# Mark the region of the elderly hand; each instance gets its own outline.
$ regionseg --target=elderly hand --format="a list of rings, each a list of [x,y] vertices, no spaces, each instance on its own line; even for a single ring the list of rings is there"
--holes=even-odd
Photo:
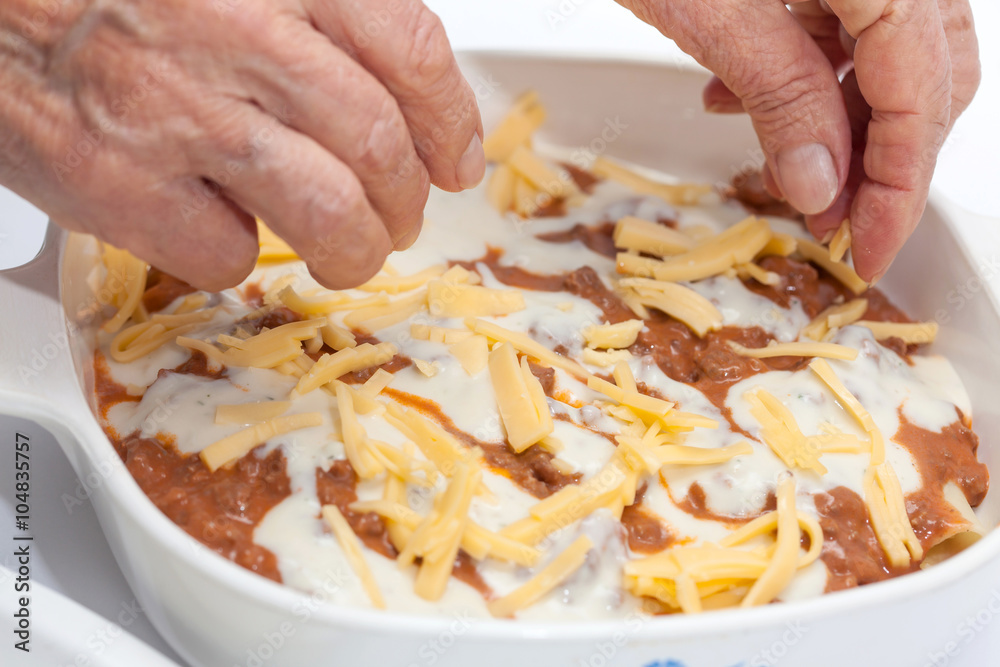
[[[811,231],[821,239],[850,216],[854,264],[861,277],[874,282],[883,275],[921,217],[938,153],[952,125],[976,93],[980,76],[977,42],[968,0],[802,0],[786,5],[775,0],[619,0],[674,41],[718,77],[705,89],[704,100],[709,111],[745,111],[750,115],[767,159],[763,177],[770,191],[804,212]]]
[[[451,192],[475,186],[483,177],[482,127],[474,95],[459,70],[439,19],[418,0],[4,0],[0,13],[0,182],[39,206],[63,227],[90,232],[203,289],[232,287],[251,271],[257,254],[255,215],[261,217],[301,255],[318,281],[334,289],[359,284],[378,271],[390,251],[408,246],[418,235],[430,182]]]

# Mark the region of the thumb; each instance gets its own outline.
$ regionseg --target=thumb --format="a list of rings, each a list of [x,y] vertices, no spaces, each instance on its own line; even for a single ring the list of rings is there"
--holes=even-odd
[[[850,126],[838,79],[830,63],[810,35],[797,22],[783,3],[776,0],[720,0],[710,3],[699,0],[683,0],[665,3],[654,0],[621,0],[623,4],[676,42],[679,47],[717,75],[723,84],[739,99],[751,118],[772,175],[786,200],[804,214],[818,214],[833,204],[846,181],[851,155]]]

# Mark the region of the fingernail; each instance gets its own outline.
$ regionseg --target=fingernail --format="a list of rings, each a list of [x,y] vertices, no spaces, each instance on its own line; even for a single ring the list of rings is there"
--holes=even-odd
[[[886,274],[888,270],[890,265],[887,265],[875,273],[869,282],[869,288],[874,287]]]
[[[785,149],[778,153],[776,161],[781,188],[788,202],[804,214],[817,214],[831,207],[839,188],[839,182],[832,156],[827,148],[821,144],[813,143]]]
[[[485,174],[486,161],[481,141],[477,134],[472,139],[459,161],[456,168],[456,174],[459,185],[464,189],[470,189],[476,187],[482,180]]]
[[[729,104],[718,102],[714,102],[704,106],[707,113],[720,114],[739,114],[744,112],[744,109],[741,104]]]
[[[406,234],[394,243],[394,251],[401,251],[409,249],[417,240],[422,229],[423,221],[420,224],[415,226],[406,233]]]

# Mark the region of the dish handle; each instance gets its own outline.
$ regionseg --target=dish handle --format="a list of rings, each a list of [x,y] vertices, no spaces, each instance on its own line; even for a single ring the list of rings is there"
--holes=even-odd
[[[78,392],[70,345],[71,332],[68,328],[59,295],[59,256],[67,234],[50,221],[41,250],[34,259],[21,266],[0,272],[0,311],[3,315],[3,324],[0,328],[0,412],[33,420],[51,431],[70,426],[75,409],[82,400]]]

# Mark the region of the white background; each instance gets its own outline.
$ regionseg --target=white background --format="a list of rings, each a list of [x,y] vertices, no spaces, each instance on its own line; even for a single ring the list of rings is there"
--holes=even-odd
[[[15,429],[28,434],[32,440],[33,485],[32,490],[32,528],[35,535],[34,580],[48,585],[106,617],[115,618],[134,599],[113,560],[88,501],[72,502],[78,484],[72,469],[54,441],[41,429],[19,420],[0,416],[0,450],[12,446]],[[468,0],[431,0],[427,3],[442,16],[456,49],[518,49],[569,52],[671,60],[685,57],[671,43],[616,5],[605,0],[502,0],[478,3]],[[986,256],[1000,249],[1000,188],[996,160],[1000,153],[1000,39],[1000,4],[993,0],[972,0],[981,43],[984,78],[977,99],[957,124],[941,156],[934,183],[939,192],[972,212],[997,218],[996,225],[980,221],[964,231],[966,238]],[[17,265],[33,256],[43,235],[45,217],[0,187],[0,268]],[[985,636],[966,646],[948,664],[978,667],[995,663],[1000,634],[1000,624],[992,624]],[[6,536],[11,524],[13,491],[5,473],[0,481],[0,535]],[[141,614],[126,629],[170,656],[176,658]],[[962,610],[930,609],[944,624],[953,625],[962,617]],[[0,594],[8,595],[10,582],[0,581]],[[0,563],[10,566],[11,556],[5,548]],[[7,319],[3,327],[15,325]]]

